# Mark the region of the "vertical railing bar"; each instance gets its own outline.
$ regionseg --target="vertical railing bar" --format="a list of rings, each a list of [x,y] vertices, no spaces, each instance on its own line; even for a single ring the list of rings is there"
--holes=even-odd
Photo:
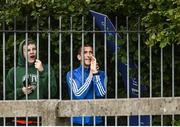
[[[140,64],[141,60],[141,49],[140,44],[141,46],[140,38],[141,40],[140,29],[140,18],[138,18],[138,98],[142,97],[141,96],[141,84],[140,86],[141,82],[141,62]]]
[[[26,78],[27,79],[28,79],[27,75],[28,77],[28,58],[27,60],[28,56],[28,29],[27,31],[28,27],[27,29],[28,25],[28,23],[27,19],[28,20],[26,15],[26,19],[25,18],[26,22],[25,30],[26,28],[25,39],[26,52],[25,56],[26,54],[26,60],[25,64],[26,70],[25,68],[26,72],[25,70]],[[26,88],[28,86],[28,82],[26,79]],[[28,94],[26,94],[26,101],[28,98]]]
[[[39,59],[39,17],[37,17],[37,29],[36,33],[37,39],[36,38],[37,42],[37,59]],[[39,99],[39,71],[37,69],[37,99]]]
[[[95,45],[96,45],[95,38],[96,38],[95,33],[95,20],[96,20],[94,16],[93,17],[93,53],[96,59],[96,54],[95,50],[96,52]],[[96,119],[95,118],[97,117],[93,116],[93,126],[97,125],[96,124],[96,120],[95,122]],[[93,98],[95,101],[95,88],[93,91]]]
[[[83,64],[82,69],[82,87],[84,83],[84,16],[82,16],[82,32],[81,30],[82,34],[81,32],[82,36],[82,45],[83,49],[82,54],[83,58],[82,56],[83,59],[82,60],[82,66]],[[85,119],[83,115],[82,118],[82,124],[84,127],[85,122],[84,124],[85,121],[84,119]]]
[[[127,31],[127,98],[129,98],[129,36],[128,23],[128,17],[126,17]]]
[[[72,79],[73,79],[73,39],[72,26],[72,15],[70,18],[70,58],[71,72],[71,78]],[[71,88],[70,86],[71,95],[70,100],[74,99],[73,98],[72,85],[72,81],[73,80],[71,80]],[[73,123],[73,117],[71,117],[71,123],[70,123],[72,127]]]
[[[16,61],[16,49],[17,51],[16,44],[16,17],[14,17],[14,91],[15,89],[14,94],[14,100],[17,100],[16,85],[16,78],[17,80],[16,74],[16,70],[17,66]],[[17,125],[16,121],[17,121],[16,117],[14,118],[15,122],[15,127]]]
[[[174,84],[175,86],[174,81],[174,75],[175,77],[174,71],[175,67],[174,62],[174,44],[172,44],[172,97],[175,97],[175,93],[174,92],[175,87]],[[172,118],[172,126],[174,126],[174,124],[175,118],[173,117],[175,117],[173,113]]]
[[[118,57],[117,53],[118,55],[117,48],[118,44],[117,43],[117,30],[118,32],[117,25],[117,15],[116,18],[116,27],[115,40],[115,99],[117,99],[118,98],[117,93],[118,95],[117,91],[118,93],[117,88],[118,90],[118,84],[117,86],[118,82],[117,75],[118,77],[117,73],[118,69],[117,71],[117,62],[118,58],[117,55]]]
[[[85,117],[86,116],[82,115],[82,126],[84,127],[85,123],[84,125],[85,121]]]
[[[16,62],[16,49],[17,51],[16,46],[16,17],[14,17],[14,90],[15,88],[14,95],[14,100],[16,100],[17,93],[16,92],[16,65],[17,67]]]
[[[5,35],[6,37],[5,32],[5,22],[3,22],[3,100],[6,100],[6,91],[5,93],[6,89],[5,84],[6,84],[5,79],[5,74],[6,76],[5,69]],[[3,125],[6,126],[6,119],[7,118],[3,117]]]
[[[163,49],[161,47],[161,97],[163,97]],[[161,124],[163,127],[163,115],[161,115]]]
[[[149,78],[150,82],[150,98],[152,98],[152,47],[149,47],[149,58],[150,62],[149,66],[150,70],[150,75],[149,73],[150,76],[150,80]]]
[[[81,55],[82,57],[83,55],[82,59],[81,63],[82,61],[81,65],[82,63],[82,86],[84,83],[84,23],[83,25],[84,21],[84,17],[82,17],[82,31],[81,32],[82,40],[81,44],[82,48],[81,52],[82,50]]]
[[[81,69],[82,73],[82,87],[84,83],[84,19],[83,15],[81,21],[82,19],[82,29],[81,33],[82,39],[81,46],[82,46],[81,50],[82,62],[81,60],[82,64],[81,62],[82,66],[82,71]],[[82,121],[81,125],[84,126],[84,120],[85,122],[84,117],[85,116],[82,116],[82,120],[81,123]]]
[[[37,39],[36,38],[37,42],[37,58],[39,61],[39,17],[37,17],[37,27],[36,31],[37,29],[36,33]],[[37,69],[37,100],[39,100],[39,72]],[[37,120],[37,126],[41,125],[38,123],[40,123],[40,119],[38,118],[40,118],[38,115]]]
[[[96,59],[96,48],[95,50],[96,46],[96,44],[95,37],[96,39],[95,32],[95,20],[96,20],[94,16],[93,17],[93,53]],[[96,118],[97,117],[93,116],[93,126],[97,125],[96,124]],[[95,101],[95,88],[93,91],[93,98]]]
[[[107,53],[106,49],[107,47],[106,43],[107,35],[106,37],[107,31],[106,32],[107,28],[106,20],[107,20],[105,16],[104,19],[104,60],[105,74],[105,79],[104,84],[105,82],[105,86],[107,89],[107,54],[105,53]],[[105,116],[105,126],[107,126],[107,116]],[[106,92],[105,98],[107,98],[107,94]]]
[[[149,65],[150,71],[150,75],[149,73],[150,77],[150,98],[152,98],[152,47],[149,47],[149,59],[150,63]],[[152,114],[150,117],[150,126],[152,126]]]
[[[116,27],[115,40],[115,99],[119,98],[118,97],[118,72],[117,74],[118,71],[117,66],[118,62],[116,61],[118,61],[118,57],[116,56],[118,56],[117,47],[118,46],[117,41],[117,33],[118,35],[117,30],[118,32],[117,23],[117,15],[116,17],[116,21],[115,25]],[[115,116],[115,126],[117,126],[117,116]]]
[[[140,44],[141,46],[140,38],[141,40],[140,29],[140,17],[138,17],[138,98],[142,97],[141,96],[141,84],[140,86],[141,82],[141,62],[140,64],[141,60],[141,49]],[[139,114],[138,115],[138,124],[139,126],[141,122],[141,118]]]
[[[3,100],[6,100],[6,92],[5,94],[6,91],[6,87],[5,89],[6,85],[6,79],[5,81],[6,75],[5,77],[6,73],[6,61],[5,63],[6,57],[6,50],[5,52],[6,45],[5,40],[6,42],[5,38],[6,38],[5,28],[5,24],[3,21]]]
[[[175,74],[174,71],[175,67],[174,62],[174,44],[172,44],[172,97],[175,97],[174,88],[175,88],[174,84],[175,86],[174,82],[174,78]]]
[[[62,65],[61,58],[62,44],[62,35],[61,31],[62,29],[61,30],[62,24],[61,20],[62,22],[62,18],[60,15],[59,20],[59,99],[62,100],[62,69],[61,71]]]
[[[5,77],[6,73],[5,72],[5,54],[6,56],[5,51],[5,39],[6,35],[5,30],[5,24],[3,21],[3,100],[6,100],[6,96],[5,91],[6,91],[5,84],[6,84]]]
[[[172,126],[174,126],[175,120],[175,116],[176,115],[172,114]]]
[[[94,16],[93,17],[93,53],[96,58],[96,51],[95,53],[96,49],[95,51],[96,45],[95,47],[96,43],[95,38],[96,38],[95,31],[95,26],[96,28],[95,24],[95,20],[96,20]]]
[[[51,97],[51,93],[50,84],[50,78],[51,72],[50,68],[51,60],[51,55],[50,57],[51,53],[51,46],[50,48],[51,44],[50,45],[51,41],[51,18],[49,15],[48,20],[48,99],[52,98]]]
[[[105,70],[105,85],[107,89],[107,21],[106,17],[104,18],[105,28],[104,41],[104,57],[105,59],[104,58]],[[107,93],[105,97],[106,99],[107,97]]]
[[[25,30],[26,28],[25,39],[26,53],[26,64],[25,62],[26,69],[26,73],[25,71],[26,77],[26,87],[28,87],[28,79],[27,81],[28,77],[28,58],[27,60],[28,56],[28,18],[26,15],[26,24],[25,28],[26,26]],[[28,126],[28,117],[26,113],[26,126]],[[28,95],[26,92],[26,100],[28,100]]]
[[[128,17],[127,15],[126,20],[127,34],[126,32],[127,36],[127,97],[129,100],[130,95],[129,97],[129,29],[128,24],[129,26],[128,21],[129,20]],[[128,127],[129,125],[129,116],[126,117],[128,117],[127,119]]]

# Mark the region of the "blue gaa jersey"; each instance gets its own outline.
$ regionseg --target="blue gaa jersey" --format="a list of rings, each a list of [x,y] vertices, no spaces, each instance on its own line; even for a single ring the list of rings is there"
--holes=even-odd
[[[105,77],[105,75],[103,71],[99,71],[98,74],[92,76],[94,77],[91,79],[88,78],[90,72],[90,68],[84,68],[84,82],[82,82],[82,65],[79,66],[79,67],[73,70],[72,75],[70,70],[66,76],[66,78],[68,86],[68,91],[70,98],[71,96],[73,100],[77,100],[90,99],[96,98],[97,99],[102,98],[105,96],[106,92],[106,88],[104,83]],[[73,117],[73,123],[82,125],[81,124],[83,120],[84,121],[85,126],[86,125],[93,125],[94,121],[92,116],[86,116],[85,115],[84,120],[83,119],[82,121],[82,117]],[[102,117],[96,117],[96,125],[101,124],[103,121]],[[72,92],[72,97],[71,95]],[[94,96],[95,94],[95,98]]]

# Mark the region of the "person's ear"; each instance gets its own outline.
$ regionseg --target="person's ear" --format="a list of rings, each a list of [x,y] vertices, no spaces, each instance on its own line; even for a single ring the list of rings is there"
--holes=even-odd
[[[77,57],[77,58],[80,62],[81,58],[81,55],[78,54]]]

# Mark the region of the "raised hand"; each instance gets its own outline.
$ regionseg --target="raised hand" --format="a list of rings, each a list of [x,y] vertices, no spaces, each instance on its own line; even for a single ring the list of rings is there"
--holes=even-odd
[[[41,61],[37,59],[36,58],[35,64],[35,68],[40,72],[42,72],[44,69]]]
[[[97,61],[96,63],[96,59],[92,54],[91,59],[91,66],[90,67],[93,74],[98,72],[99,67]]]
[[[33,89],[34,88],[30,85],[31,86],[23,87],[22,90],[25,95],[28,94],[32,93]]]

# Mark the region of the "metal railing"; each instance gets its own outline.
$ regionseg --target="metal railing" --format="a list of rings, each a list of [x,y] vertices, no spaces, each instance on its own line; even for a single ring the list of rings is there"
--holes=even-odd
[[[0,37],[2,41],[1,50],[1,66],[2,70],[1,77],[1,84],[3,87],[3,97],[0,104],[2,108],[0,113],[3,120],[3,125],[6,125],[6,117],[15,117],[15,122],[18,117],[26,117],[26,126],[29,116],[36,116],[38,119],[38,126],[40,123],[40,117],[42,117],[42,125],[72,125],[72,119],[67,122],[64,117],[72,118],[74,116],[104,116],[104,125],[131,125],[131,116],[136,114],[136,118],[137,125],[143,125],[141,120],[143,116],[148,115],[149,125],[166,125],[164,118],[168,117],[169,122],[168,125],[175,125],[179,118],[179,105],[180,101],[177,93],[176,92],[179,88],[175,81],[178,77],[175,73],[176,68],[176,64],[179,60],[177,57],[176,45],[172,44],[166,48],[162,49],[155,47],[149,47],[144,44],[144,33],[140,28],[140,19],[137,20],[137,30],[130,30],[128,16],[126,19],[125,30],[118,30],[118,22],[116,17],[115,24],[115,31],[111,30],[107,30],[108,25],[106,25],[108,19],[104,18],[104,30],[96,30],[96,20],[94,16],[92,23],[92,30],[85,30],[84,25],[85,27],[84,17],[82,17],[82,30],[73,30],[73,17],[70,18],[70,30],[63,30],[62,26],[63,22],[62,17],[59,17],[59,24],[58,29],[53,30],[50,16],[48,19],[48,30],[39,30],[39,19],[37,19],[37,25],[35,30],[28,29],[28,19],[26,16],[25,30],[18,30],[16,23],[16,18],[14,18],[14,23],[13,30],[8,28],[5,23],[1,23]],[[67,87],[65,75],[66,71],[73,70],[78,62],[74,62],[76,58],[74,58],[75,54],[74,50],[77,44],[84,46],[86,33],[93,37],[92,38],[93,52],[97,58],[101,58],[101,63],[106,76],[105,83],[107,87],[107,93],[104,99],[82,100],[76,101],[72,99],[72,95],[68,101],[67,98]],[[28,95],[26,94],[25,100],[20,101],[17,97],[16,89],[17,85],[17,57],[18,59],[17,49],[18,41],[24,38],[27,46],[28,39],[33,37],[37,45],[37,58],[40,59],[40,47],[43,45],[48,45],[46,47],[48,71],[48,97],[43,101],[39,96],[39,92],[37,92],[37,100],[28,100]],[[12,64],[14,67],[13,75],[14,87],[14,99],[10,101],[7,101],[6,92],[6,75]],[[51,99],[51,66],[56,67],[55,72],[58,89],[58,94],[55,98]],[[169,66],[170,74],[168,78],[166,77],[165,73],[167,66]],[[39,81],[39,73],[37,70],[37,89],[40,90]],[[26,59],[25,69],[26,77],[28,74],[28,62]],[[113,39],[109,40],[108,33],[113,33]],[[81,42],[77,42],[77,34],[81,36]],[[138,57],[133,59],[133,65],[131,57],[132,53]],[[165,86],[170,85],[171,91],[166,89]],[[119,40],[124,41],[123,45],[119,45]],[[114,62],[109,62],[109,56],[115,60],[111,59]],[[143,88],[145,88],[146,97],[143,94]],[[126,52],[126,55],[121,54],[121,50]],[[134,68],[135,76],[131,74]],[[119,34],[123,36],[125,38],[119,38]],[[132,51],[132,47],[137,49],[133,52]],[[136,36],[136,41],[131,38]],[[115,47],[110,47],[111,42]],[[64,47],[69,45],[69,50]],[[97,42],[100,41],[103,48]],[[52,49],[59,49],[53,52]],[[127,58],[123,62],[122,58]],[[168,80],[170,84],[164,82]],[[167,57],[166,59],[167,54],[172,54]],[[154,70],[159,73],[155,74]],[[170,62],[170,66],[166,64]],[[153,64],[155,60],[157,63]],[[144,82],[145,79],[149,81]],[[68,70],[65,66],[68,66]],[[47,40],[43,43],[46,38]]]

